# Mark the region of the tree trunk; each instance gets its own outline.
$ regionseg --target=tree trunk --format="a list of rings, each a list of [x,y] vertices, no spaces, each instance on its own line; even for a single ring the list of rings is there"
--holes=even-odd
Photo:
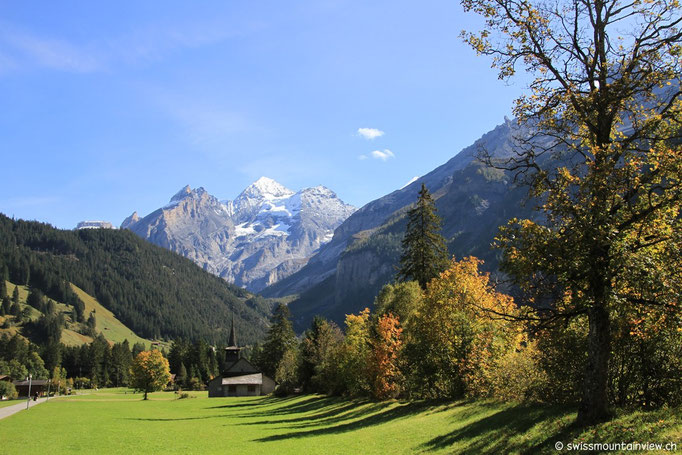
[[[582,401],[579,408],[577,422],[582,425],[591,425],[608,420],[610,416],[608,402],[608,365],[610,354],[610,316],[605,304],[605,300],[596,301],[588,313],[589,324],[587,368],[585,376]]]
[[[144,393],[144,397],[143,400],[147,400],[148,399],[147,396],[148,393],[146,389],[145,389]]]

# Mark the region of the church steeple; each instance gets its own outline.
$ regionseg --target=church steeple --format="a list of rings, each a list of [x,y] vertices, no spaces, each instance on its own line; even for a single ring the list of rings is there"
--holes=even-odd
[[[231,324],[231,328],[229,337],[228,341],[228,345],[225,349],[225,358],[226,364],[233,363],[238,361],[240,357],[240,352],[241,348],[237,344],[236,334],[234,326],[234,315],[233,315]]]
[[[232,318],[231,328],[228,342],[228,346],[231,347],[237,347],[237,344],[235,331],[234,326],[234,315]]]

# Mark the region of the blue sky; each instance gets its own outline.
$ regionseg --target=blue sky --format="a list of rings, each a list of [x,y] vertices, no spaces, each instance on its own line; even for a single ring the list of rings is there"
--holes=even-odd
[[[423,175],[444,162],[510,115],[513,99],[521,93],[523,85],[500,82],[486,57],[477,57],[458,37],[462,29],[478,30],[482,22],[475,16],[465,15],[457,1],[250,1],[182,2],[0,1],[0,149],[4,190],[0,195],[0,211],[10,216],[47,222],[61,228],[71,228],[82,219],[105,219],[117,225],[136,209],[142,216],[165,204],[183,185],[200,186],[221,199],[235,198],[245,186],[264,174],[295,190],[320,183],[334,190],[344,201],[359,206],[398,188],[417,175]]]

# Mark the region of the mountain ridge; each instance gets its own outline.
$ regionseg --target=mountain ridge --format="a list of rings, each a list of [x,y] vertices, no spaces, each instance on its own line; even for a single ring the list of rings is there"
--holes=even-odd
[[[416,200],[419,188],[423,182],[432,194],[443,223],[442,233],[447,240],[449,252],[459,258],[470,255],[478,256],[486,261],[486,271],[496,271],[500,253],[489,249],[498,227],[513,216],[531,216],[529,207],[523,205],[528,192],[514,184],[512,175],[486,166],[477,158],[482,151],[497,159],[512,157],[517,137],[528,137],[528,129],[507,118],[504,123],[497,126],[443,164],[409,184],[369,203],[357,210],[336,229],[333,239],[322,247],[301,270],[261,291],[262,295],[272,297],[298,295],[289,305],[298,331],[306,329],[314,315],[319,314],[341,324],[346,315],[372,306],[374,298],[383,285],[394,280],[401,252],[401,242],[406,224],[406,212]]]
[[[246,187],[234,200],[220,200],[201,187],[194,189],[187,185],[174,195],[166,205],[141,218],[134,213],[123,221],[121,227],[132,231],[144,239],[189,258],[206,270],[235,284],[256,292],[300,269],[321,246],[332,239],[334,231],[339,224],[355,211],[354,207],[344,203],[333,191],[321,185],[294,192],[270,178],[262,177]]]

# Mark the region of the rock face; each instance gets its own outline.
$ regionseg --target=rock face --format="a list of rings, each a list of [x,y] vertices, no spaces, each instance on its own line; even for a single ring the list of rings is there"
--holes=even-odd
[[[382,286],[394,279],[401,252],[401,243],[406,225],[406,212],[415,201],[421,184],[425,184],[434,197],[439,214],[443,220],[442,233],[447,240],[450,253],[459,258],[472,254],[485,260],[487,270],[495,271],[499,259],[498,253],[489,247],[499,227],[513,216],[528,217],[533,204],[523,205],[527,189],[514,186],[512,176],[504,172],[488,168],[475,158],[483,149],[496,158],[512,157],[516,137],[526,135],[515,122],[506,121],[463,150],[446,163],[400,189],[367,204],[355,212],[336,229],[332,241],[324,245],[301,270],[262,291],[263,296],[274,297],[297,294],[298,298],[289,304],[298,331],[307,328],[313,316],[317,313],[342,324],[345,314],[353,313],[372,306],[374,298]]]
[[[126,229],[136,223],[140,220],[140,218],[137,212],[135,211],[121,223],[120,229]]]
[[[299,270],[322,245],[330,241],[335,229],[356,209],[342,202],[330,189],[320,186],[295,192],[268,178],[262,177],[248,187],[234,200],[221,201],[206,192],[203,188],[193,189],[187,186],[174,195],[168,204],[143,218],[135,220],[136,213],[127,218],[121,225],[153,243],[188,257],[206,270],[224,278],[228,281],[256,292]]]

